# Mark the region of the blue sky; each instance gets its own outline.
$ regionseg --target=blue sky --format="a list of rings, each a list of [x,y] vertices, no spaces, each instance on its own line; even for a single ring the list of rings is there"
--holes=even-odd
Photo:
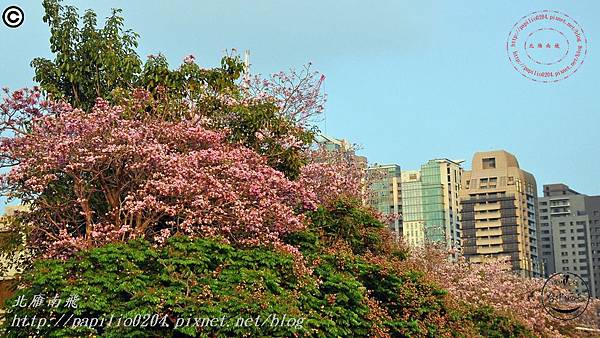
[[[323,87],[329,96],[325,121],[320,127],[332,136],[344,138],[361,145],[370,162],[399,164],[405,169],[416,169],[428,159],[442,157],[467,160],[468,169],[474,151],[504,149],[516,155],[522,168],[535,174],[539,188],[546,183],[564,182],[582,193],[600,195],[600,138],[600,66],[595,50],[595,37],[600,34],[600,21],[596,20],[600,9],[599,1],[465,1],[319,1],[315,0],[293,1],[183,1],[104,0],[100,1],[67,1],[81,9],[92,8],[102,17],[107,16],[111,7],[123,8],[126,26],[141,34],[139,52],[141,56],[163,52],[174,66],[179,64],[185,55],[194,54],[199,63],[208,66],[217,65],[225,49],[250,50],[252,71],[265,74],[310,62],[327,77]],[[538,83],[525,79],[513,69],[506,55],[505,44],[508,33],[517,20],[528,13],[544,9],[554,9],[568,14],[579,22],[588,39],[588,55],[581,69],[573,76],[561,82],[549,84]],[[15,30],[0,25],[0,38],[3,48],[0,58],[0,85],[14,88],[31,85],[33,73],[28,63],[36,56],[49,56],[48,29],[41,19],[42,9],[39,1],[13,1],[25,11],[26,22]]]

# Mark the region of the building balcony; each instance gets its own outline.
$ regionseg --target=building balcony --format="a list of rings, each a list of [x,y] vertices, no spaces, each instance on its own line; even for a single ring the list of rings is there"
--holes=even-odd
[[[502,252],[503,252],[503,250],[502,245],[494,245],[496,246],[486,247],[477,247],[477,254],[487,255],[488,254],[498,254]]]
[[[484,204],[477,204],[474,209],[475,212],[480,211],[499,211],[499,210],[501,207],[500,203],[486,203]]]
[[[501,228],[499,226],[498,228],[486,229],[485,230],[481,229],[476,230],[476,237],[480,237],[495,236],[501,236],[503,233]]]
[[[503,244],[502,239],[501,237],[498,237],[494,238],[478,238],[477,240],[477,244],[478,246],[483,245],[499,245]]]
[[[497,219],[501,218],[501,214],[500,210],[492,210],[485,212],[475,213],[475,220],[488,219]]]
[[[498,228],[502,226],[502,224],[500,220],[498,219],[494,220],[488,220],[490,221],[483,220],[479,220],[479,221],[475,223],[475,228],[478,229],[494,228]]]

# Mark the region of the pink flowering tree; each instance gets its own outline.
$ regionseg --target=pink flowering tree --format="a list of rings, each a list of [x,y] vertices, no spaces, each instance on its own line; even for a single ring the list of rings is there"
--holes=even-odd
[[[55,60],[36,59],[33,65],[41,88],[10,93],[6,90],[0,118],[2,137],[0,144],[1,165],[11,170],[1,178],[5,195],[29,205],[31,212],[20,214],[16,227],[30,227],[26,232],[30,247],[49,256],[67,256],[78,250],[111,242],[144,236],[160,243],[176,232],[193,236],[217,236],[241,245],[270,244],[288,251],[292,250],[279,242],[280,237],[303,228],[305,224],[303,211],[314,208],[317,201],[315,190],[299,181],[300,170],[309,160],[308,150],[313,140],[314,130],[297,117],[320,114],[324,100],[320,90],[324,78],[314,81],[315,72],[303,73],[299,83],[296,72],[288,76],[281,72],[270,80],[293,85],[293,90],[265,90],[251,94],[240,79],[244,69],[237,55],[224,56],[219,67],[208,69],[200,66],[194,56],[188,55],[177,69],[172,69],[163,55],[150,56],[144,64],[131,48],[136,44],[137,34],[122,30],[123,20],[115,10],[103,29],[97,27],[94,13],[90,11],[80,18],[75,7],[61,5],[59,1],[47,0],[44,4]],[[98,50],[105,51],[102,58],[90,58],[85,56]],[[134,64],[123,78],[116,69]],[[103,36],[112,41],[116,51],[108,51]],[[54,102],[43,98],[61,99]]]
[[[584,314],[575,320],[567,321],[557,319],[550,315],[543,306],[541,292],[544,285],[544,279],[538,278],[523,278],[512,272],[510,262],[503,258],[491,259],[483,263],[471,263],[462,256],[456,261],[448,261],[448,251],[439,246],[431,245],[423,248],[413,249],[407,261],[402,263],[403,268],[415,269],[425,272],[429,278],[448,290],[453,298],[460,302],[475,306],[489,306],[502,313],[509,314],[525,324],[539,335],[547,337],[556,337],[569,336],[577,332],[575,327],[580,326],[598,328],[598,300],[593,300]]]
[[[30,212],[22,214],[22,224],[29,224],[28,239],[30,247],[47,256],[63,257],[81,249],[138,237],[147,237],[159,243],[177,232],[194,237],[218,237],[239,245],[281,245],[280,238],[288,233],[300,230],[305,226],[302,211],[315,208],[315,196],[298,182],[290,181],[280,172],[268,166],[264,158],[246,147],[226,142],[226,132],[208,130],[195,121],[168,122],[161,120],[134,120],[123,118],[123,109],[99,99],[90,113],[64,105],[39,102],[40,93],[35,90],[14,92],[1,107],[4,119],[3,130],[12,134],[1,139],[0,146],[3,165],[12,167],[2,178],[4,192],[12,198],[17,198],[30,207]]]
[[[309,63],[299,70],[291,68],[289,72],[281,71],[273,74],[268,78],[263,78],[257,75],[250,77],[244,78],[242,85],[244,89],[243,93],[246,98],[258,98],[274,102],[282,115],[302,126],[307,126],[314,122],[318,119],[323,112],[327,96],[321,90],[321,86],[325,79],[324,75],[311,69],[312,64]]]

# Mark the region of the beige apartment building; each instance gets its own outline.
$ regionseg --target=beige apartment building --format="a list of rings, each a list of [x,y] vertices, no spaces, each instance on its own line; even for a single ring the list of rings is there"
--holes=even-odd
[[[510,258],[513,270],[524,276],[540,276],[540,268],[537,249],[538,224],[536,182],[533,175],[521,169],[515,156],[503,150],[475,153],[472,162],[472,170],[463,172],[462,181],[462,188],[460,194],[463,255],[472,261],[480,262],[489,257],[506,256]]]

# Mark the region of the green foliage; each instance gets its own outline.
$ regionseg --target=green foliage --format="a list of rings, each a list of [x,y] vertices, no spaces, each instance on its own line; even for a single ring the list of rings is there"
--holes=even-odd
[[[116,244],[84,252],[68,261],[51,260],[39,261],[32,272],[24,277],[26,288],[19,290],[9,305],[2,336],[15,337],[34,333],[36,328],[24,327],[10,328],[14,316],[59,317],[63,315],[81,318],[107,318],[105,324],[110,317],[131,317],[158,314],[163,321],[153,327],[71,327],[42,327],[38,334],[50,337],[97,334],[107,337],[129,337],[216,336],[220,337],[243,336],[291,336],[295,334],[323,337],[355,335],[366,332],[368,325],[362,317],[369,309],[360,303],[364,296],[360,283],[350,276],[332,270],[322,274],[323,284],[319,285],[314,277],[296,275],[293,270],[293,257],[263,249],[242,250],[210,240],[190,240],[183,237],[173,237],[164,248],[157,249],[142,241],[133,241],[127,244]],[[10,307],[20,295],[30,300],[39,293],[51,297],[55,294],[61,295],[63,300],[72,295],[80,296],[77,309],[63,307],[49,308],[45,305],[35,308]],[[198,328],[191,326],[172,329],[178,318],[224,318],[224,326]],[[259,325],[236,326],[237,318],[259,318]],[[291,325],[269,325],[276,315],[281,320],[285,314]],[[334,293],[344,294],[334,304],[326,300]]]
[[[279,108],[271,103],[261,103],[248,106],[241,105],[232,107],[231,111],[234,115],[222,127],[231,130],[229,140],[233,143],[241,143],[265,156],[270,166],[286,174],[288,178],[295,179],[299,176],[301,167],[305,165],[307,161],[304,151],[313,141],[316,130],[306,130],[297,126],[293,122],[279,113]],[[290,146],[281,141],[292,137],[300,146]],[[269,137],[258,137],[267,133]]]
[[[358,256],[334,254],[336,255],[320,255],[322,261],[320,266],[315,269],[315,273],[321,274],[323,270],[334,269],[354,277],[367,292],[372,299],[377,302],[387,315],[379,324],[383,329],[394,337],[409,337],[422,336],[433,337],[441,335],[452,336],[459,336],[457,331],[461,319],[448,316],[450,309],[445,301],[446,291],[427,282],[421,274],[410,271],[400,274],[391,273],[372,263],[366,261]]]
[[[481,336],[493,338],[516,337],[533,337],[536,336],[520,323],[511,318],[497,314],[491,307],[480,307],[471,310],[467,318],[475,324]]]
[[[243,64],[237,55],[227,55],[222,58],[220,67],[208,69],[201,67],[194,62],[184,62],[179,68],[171,69],[166,58],[162,54],[149,56],[140,74],[131,85],[136,90],[117,88],[112,93],[113,102],[124,107],[124,116],[135,119],[156,118],[169,121],[179,121],[185,119],[191,119],[198,115],[213,118],[217,121],[223,122],[223,112],[229,109],[220,98],[225,97],[239,97],[239,86],[237,82],[243,70]],[[216,122],[212,127],[223,127]]]
[[[137,83],[137,86],[148,90],[154,94],[157,94],[158,89],[163,88],[173,98],[181,98],[186,97],[192,101],[198,101],[201,94],[205,93],[207,90],[213,93],[223,93],[236,92],[238,88],[235,81],[240,77],[244,68],[242,63],[238,56],[228,55],[222,58],[220,67],[211,69],[205,69],[200,67],[194,62],[183,63],[179,69],[171,70],[165,57],[161,54],[154,56],[150,56],[144,66],[143,70]]]
[[[51,33],[50,43],[51,51],[56,55],[53,61],[38,57],[31,62],[35,70],[35,79],[54,99],[64,99],[75,107],[89,109],[94,103],[97,97],[104,97],[109,98],[112,91],[117,88],[130,88],[141,68],[141,62],[135,51],[138,35],[132,31],[123,29],[123,18],[119,15],[120,11],[115,9],[102,28],[97,28],[97,17],[95,13],[89,10],[80,18],[75,7],[70,6],[62,7],[58,0],[44,0],[43,5],[45,10],[44,21],[49,24]],[[82,25],[78,27],[81,19]]]
[[[308,214],[311,220],[309,227],[305,232],[292,234],[287,239],[290,244],[312,251],[328,248],[337,243],[343,243],[349,247],[354,254],[363,254],[367,252],[383,254],[388,254],[401,259],[407,256],[407,250],[392,243],[392,238],[384,223],[377,219],[371,210],[363,206],[360,200],[348,198],[340,198],[326,205],[321,205],[314,211]]]
[[[43,5],[45,10],[44,21],[50,25],[50,46],[55,60],[36,58],[32,62],[35,72],[35,79],[52,98],[65,100],[73,106],[87,111],[94,105],[96,98],[100,97],[115,103],[134,88],[145,88],[157,96],[160,89],[171,99],[176,99],[180,102],[183,98],[192,99],[204,91],[205,86],[209,86],[214,92],[222,93],[236,89],[236,81],[244,68],[238,57],[225,56],[219,69],[202,69],[195,64],[185,64],[179,69],[171,71],[164,56],[151,56],[144,65],[135,50],[138,44],[139,35],[133,31],[124,29],[124,20],[119,9],[113,9],[112,14],[106,20],[104,27],[98,27],[96,13],[89,9],[80,17],[75,6],[61,6],[60,0],[44,0]]]

